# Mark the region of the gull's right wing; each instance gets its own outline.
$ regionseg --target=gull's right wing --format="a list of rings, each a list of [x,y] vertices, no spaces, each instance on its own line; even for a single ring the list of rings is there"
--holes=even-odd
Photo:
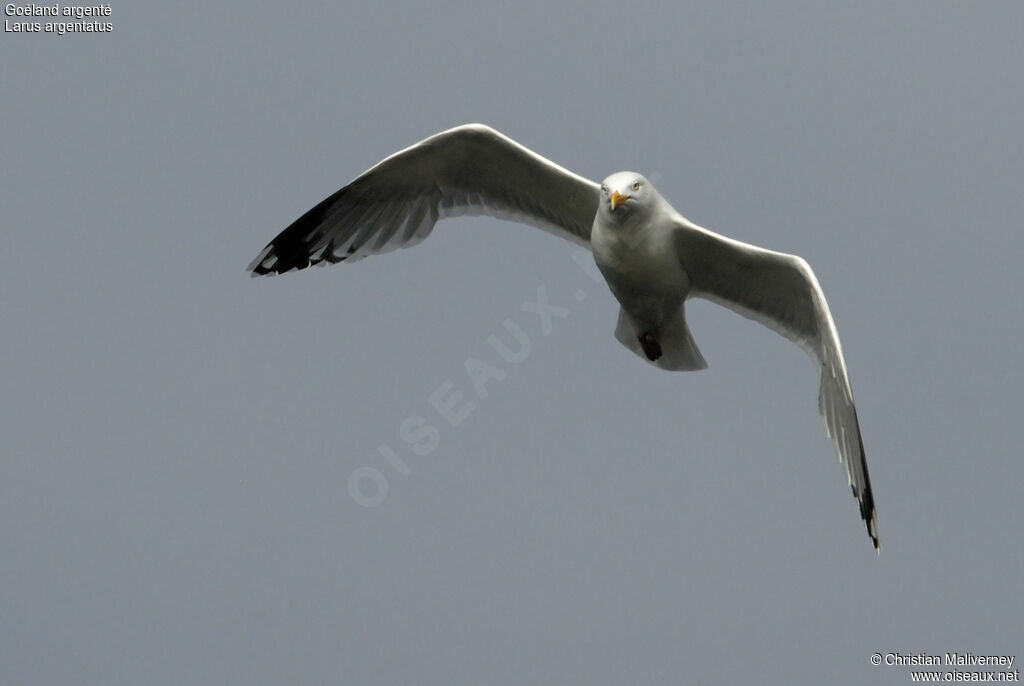
[[[439,218],[463,215],[489,215],[526,223],[589,247],[590,232],[600,197],[599,185],[568,171],[489,127],[472,123],[444,131],[388,157],[301,216],[269,243],[248,267],[253,276],[288,272],[315,264],[350,261],[418,243],[430,233]]]

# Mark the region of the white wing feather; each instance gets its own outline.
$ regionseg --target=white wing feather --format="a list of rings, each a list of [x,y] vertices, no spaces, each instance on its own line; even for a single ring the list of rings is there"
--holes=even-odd
[[[677,245],[679,257],[692,282],[691,295],[711,300],[765,325],[802,347],[820,368],[819,408],[825,427],[843,466],[871,538],[877,550],[880,546],[873,495],[853,396],[837,331],[823,292],[810,266],[801,257],[767,250],[718,235],[684,220],[679,228]]]
[[[600,197],[599,185],[558,166],[487,126],[472,123],[434,135],[385,159],[301,216],[266,246],[248,267],[254,276],[291,271],[315,264],[357,260],[370,255],[416,244],[430,234],[436,222],[443,217],[484,214],[526,223],[589,247],[590,230]]]

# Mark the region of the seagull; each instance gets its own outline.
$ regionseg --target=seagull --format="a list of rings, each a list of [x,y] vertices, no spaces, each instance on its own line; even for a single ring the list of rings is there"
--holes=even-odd
[[[352,261],[418,243],[429,235],[440,218],[468,215],[488,215],[532,225],[590,249],[604,279],[621,306],[614,335],[629,350],[659,369],[678,371],[700,370],[708,367],[685,322],[685,301],[693,296],[707,299],[763,324],[803,348],[820,371],[819,409],[824,425],[845,472],[876,552],[880,546],[874,501],[854,400],[837,330],[821,287],[807,262],[798,256],[772,251],[724,237],[695,224],[676,211],[643,175],[626,171],[612,174],[599,184],[571,172],[485,125],[469,124],[446,130],[389,156],[298,218],[259,253],[247,269],[255,276],[279,274],[318,265]]]

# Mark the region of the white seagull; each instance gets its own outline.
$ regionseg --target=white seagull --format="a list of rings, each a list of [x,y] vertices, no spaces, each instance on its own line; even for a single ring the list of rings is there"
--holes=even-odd
[[[668,370],[699,370],[707,366],[687,327],[683,305],[690,296],[708,299],[764,324],[800,346],[820,369],[819,411],[848,479],[876,551],[880,549],[874,502],[854,401],[835,324],[815,275],[803,258],[760,248],[721,236],[691,222],[674,209],[640,173],[618,171],[597,184],[550,161],[485,125],[471,124],[444,131],[388,157],[305,213],[270,242],[248,266],[253,276],[282,273],[314,265],[354,260],[415,244],[427,237],[440,218],[463,215],[490,215],[529,224],[590,248],[601,272],[621,306],[615,336],[624,345],[653,366]]]

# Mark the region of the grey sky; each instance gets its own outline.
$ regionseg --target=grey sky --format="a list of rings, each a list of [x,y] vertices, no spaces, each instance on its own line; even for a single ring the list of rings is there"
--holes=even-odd
[[[116,3],[104,35],[0,35],[4,82],[0,99],[0,380],[4,450],[0,470],[0,672],[8,684],[349,684],[908,683],[910,667],[872,667],[871,653],[966,652],[1024,657],[1019,444],[1022,226],[1024,11],[1017,3],[706,4],[702,6],[524,3],[482,10],[465,4]],[[839,327],[864,433],[884,548],[876,559],[816,410],[817,373],[800,350],[766,329],[700,300],[688,307],[690,325],[711,369],[679,375],[651,369],[614,341],[616,301],[573,260],[574,246],[531,228],[480,218],[446,221],[423,245],[359,263],[252,281],[243,268],[284,225],[385,155],[444,128],[480,120],[593,180],[623,168],[644,172],[688,218],[726,235],[807,258],[824,288]],[[349,494],[348,477],[359,468],[379,469],[390,489],[378,508],[360,507]],[[486,342],[509,318],[531,339],[528,357],[507,363]],[[434,411],[427,397],[448,382],[476,407],[457,428]],[[400,425],[418,415],[438,431],[437,449],[418,456],[401,440]],[[550,302],[570,310],[544,336],[539,318],[520,307],[543,287]],[[463,366],[471,356],[507,372],[478,399]],[[412,471],[404,477],[376,449],[386,443]]]

